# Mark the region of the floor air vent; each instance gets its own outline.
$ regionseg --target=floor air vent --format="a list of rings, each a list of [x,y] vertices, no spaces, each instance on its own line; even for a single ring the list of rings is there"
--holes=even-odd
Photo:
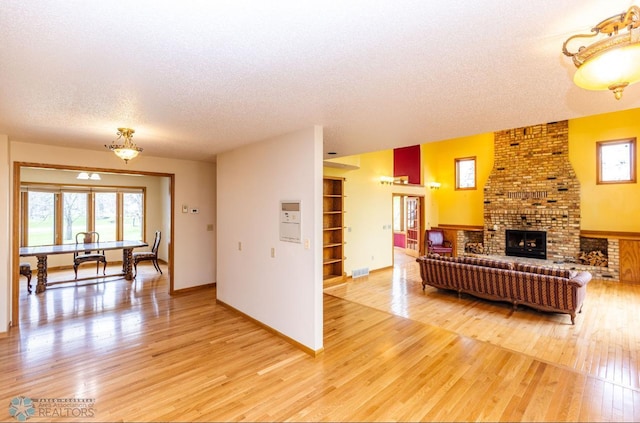
[[[352,278],[356,278],[365,276],[369,275],[369,268],[364,267],[366,268],[354,269],[352,272]]]

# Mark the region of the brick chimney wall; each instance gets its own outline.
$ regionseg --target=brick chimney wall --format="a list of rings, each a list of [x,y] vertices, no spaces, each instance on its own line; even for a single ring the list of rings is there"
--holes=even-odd
[[[495,157],[493,169],[484,188],[484,245],[490,255],[505,255],[505,229],[547,231],[547,259],[556,261],[575,260],[580,250],[580,188],[578,180],[568,158],[568,120],[551,123],[494,132]]]

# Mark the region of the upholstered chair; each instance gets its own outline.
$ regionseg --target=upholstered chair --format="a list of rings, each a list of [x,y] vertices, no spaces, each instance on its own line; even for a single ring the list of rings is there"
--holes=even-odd
[[[444,231],[439,229],[432,229],[426,230],[425,237],[425,254],[440,254],[442,255],[447,254],[451,256],[453,254],[453,250],[451,242],[444,239]]]

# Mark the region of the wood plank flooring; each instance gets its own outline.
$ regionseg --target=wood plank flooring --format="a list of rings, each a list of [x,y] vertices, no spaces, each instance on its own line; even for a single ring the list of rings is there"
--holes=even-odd
[[[569,317],[522,308],[514,313],[509,305],[453,295],[428,287],[423,293],[415,261],[397,259],[395,267],[324,290],[324,353],[315,359],[214,301],[216,289],[204,289],[169,297],[167,280],[148,266],[141,266],[137,281],[118,280],[96,285],[55,287],[40,295],[21,293],[21,326],[0,342],[0,400],[6,404],[18,395],[34,398],[94,398],[95,416],[84,420],[93,421],[640,421],[639,338],[636,327],[640,290],[638,285],[600,281],[591,282],[583,312],[572,327]],[[15,421],[6,408],[0,407],[0,421]],[[36,414],[30,421],[51,421]],[[74,417],[60,418],[55,421],[80,421]]]

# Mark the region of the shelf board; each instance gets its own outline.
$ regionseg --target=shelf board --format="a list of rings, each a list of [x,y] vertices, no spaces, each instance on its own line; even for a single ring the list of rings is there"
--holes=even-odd
[[[330,281],[340,282],[345,280],[345,276],[341,275],[332,274],[328,275],[324,275],[323,277],[323,281],[325,282]]]
[[[341,243],[328,243],[323,245],[323,248],[331,248],[340,246],[344,245]]]
[[[344,228],[342,227],[331,227],[329,228],[323,228],[324,231],[332,231],[341,230]]]
[[[333,258],[335,259],[330,259],[323,261],[323,265],[335,263],[343,261],[343,259],[341,258]]]

